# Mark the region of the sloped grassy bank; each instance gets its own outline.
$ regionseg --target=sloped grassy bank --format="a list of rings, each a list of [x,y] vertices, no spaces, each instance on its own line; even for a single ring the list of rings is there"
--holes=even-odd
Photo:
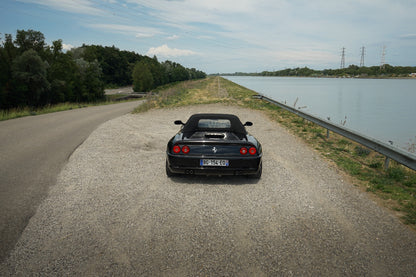
[[[326,138],[326,129],[279,108],[267,102],[251,98],[256,92],[252,91],[220,77],[210,77],[202,80],[181,82],[177,84],[159,88],[154,94],[147,97],[147,102],[136,109],[136,113],[158,108],[173,107],[202,104],[218,103],[241,106],[262,111],[274,120],[285,126],[293,133],[300,137],[323,155],[329,161],[334,164],[344,173],[348,176],[353,184],[371,193],[377,201],[394,211],[402,218],[403,222],[416,229],[416,172],[394,162],[390,162],[390,167],[386,172],[383,167],[385,157],[337,134],[331,134],[330,138]]]

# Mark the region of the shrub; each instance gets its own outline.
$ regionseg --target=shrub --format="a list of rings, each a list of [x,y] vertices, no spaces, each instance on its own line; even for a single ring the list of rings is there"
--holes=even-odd
[[[373,162],[369,164],[369,167],[372,168],[377,169],[382,167],[382,163],[380,162]]]
[[[387,170],[387,174],[388,178],[392,179],[398,182],[403,181],[405,177],[405,173],[404,170],[398,167],[392,167]]]
[[[358,156],[363,157],[368,156],[371,152],[372,151],[368,149],[360,146],[356,146],[355,148],[355,152]]]

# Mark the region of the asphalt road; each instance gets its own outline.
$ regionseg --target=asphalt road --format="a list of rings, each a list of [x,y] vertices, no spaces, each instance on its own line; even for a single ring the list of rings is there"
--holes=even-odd
[[[0,276],[253,276],[416,276],[416,234],[393,215],[373,201],[367,194],[351,184],[318,153],[259,111],[213,104],[150,111],[145,113],[125,115],[106,122],[98,127],[75,151],[58,176],[56,185],[52,186],[47,197],[40,205],[8,257],[0,266]],[[263,143],[263,177],[259,180],[242,177],[193,176],[168,178],[165,173],[165,157],[166,143],[180,128],[172,122],[177,119],[184,121],[192,114],[199,112],[234,113],[244,122],[250,120],[255,124],[248,130]]]
[[[0,261],[4,260],[8,253],[13,247],[36,210],[39,204],[47,195],[49,188],[54,185],[58,174],[73,152],[98,126],[104,122],[132,111],[140,103],[136,101],[111,105],[99,106],[79,109],[55,113],[16,119],[0,122]]]

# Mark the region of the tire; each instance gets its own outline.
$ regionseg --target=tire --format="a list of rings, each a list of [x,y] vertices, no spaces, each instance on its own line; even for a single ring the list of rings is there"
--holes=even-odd
[[[167,177],[170,177],[168,178],[176,176],[176,174],[172,172],[171,171],[169,168],[167,160],[165,164],[166,168],[166,173]]]
[[[251,175],[250,177],[254,179],[260,179],[262,175],[262,163],[260,163],[259,168],[259,169],[256,174]]]

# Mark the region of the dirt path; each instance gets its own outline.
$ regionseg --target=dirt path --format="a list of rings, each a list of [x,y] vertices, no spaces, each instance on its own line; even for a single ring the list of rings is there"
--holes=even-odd
[[[349,184],[315,152],[259,112],[235,107],[216,105],[205,105],[153,111],[141,114],[123,116],[103,124],[77,149],[59,176],[58,181],[29,223],[11,256],[0,268],[0,275],[21,275],[124,276],[362,276],[413,276],[416,265],[416,235],[393,216],[378,206],[363,193]],[[259,181],[241,177],[189,177],[168,179],[164,173],[165,149],[168,140],[178,130],[172,121],[178,119],[185,120],[195,112],[223,112],[237,114],[243,122],[249,120],[255,124],[248,130],[262,142],[264,151],[263,176]]]

